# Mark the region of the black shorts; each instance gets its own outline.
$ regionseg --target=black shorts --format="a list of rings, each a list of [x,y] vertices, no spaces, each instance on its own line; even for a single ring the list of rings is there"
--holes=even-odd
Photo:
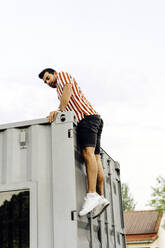
[[[103,127],[103,121],[100,117],[99,115],[88,115],[90,116],[86,116],[78,123],[77,128],[77,135],[79,146],[80,144],[81,149],[83,149],[86,147],[95,147],[95,154],[100,154],[100,145],[101,135]]]

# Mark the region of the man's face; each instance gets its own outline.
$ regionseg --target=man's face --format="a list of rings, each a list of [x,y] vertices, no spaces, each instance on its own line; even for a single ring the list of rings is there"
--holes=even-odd
[[[49,86],[53,88],[56,88],[57,80],[57,73],[55,72],[54,74],[48,73],[50,72],[45,72],[43,77],[43,81]]]

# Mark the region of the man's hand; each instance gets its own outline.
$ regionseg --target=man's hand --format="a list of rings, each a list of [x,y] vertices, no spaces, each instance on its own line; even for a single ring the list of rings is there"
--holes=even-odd
[[[56,117],[59,112],[60,111],[54,111],[50,112],[50,113],[48,117],[48,121],[51,122],[55,121],[56,119]]]

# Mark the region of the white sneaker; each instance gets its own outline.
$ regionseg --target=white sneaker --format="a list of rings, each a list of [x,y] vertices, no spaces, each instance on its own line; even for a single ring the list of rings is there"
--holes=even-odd
[[[100,204],[101,196],[97,195],[94,197],[88,197],[88,196],[84,198],[85,201],[83,205],[82,209],[79,213],[80,216],[83,216],[89,213],[90,212],[96,207]]]
[[[95,218],[99,216],[106,208],[107,207],[108,207],[110,203],[107,199],[102,196],[100,197],[101,199],[100,200],[100,204],[93,209],[92,213],[92,217]]]

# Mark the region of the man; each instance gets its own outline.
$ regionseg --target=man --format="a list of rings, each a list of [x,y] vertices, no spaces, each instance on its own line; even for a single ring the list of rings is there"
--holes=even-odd
[[[93,218],[97,217],[109,204],[108,200],[104,198],[103,193],[103,189],[104,175],[102,166],[100,158],[100,144],[101,134],[103,126],[103,122],[98,114],[87,100],[83,94],[80,88],[75,79],[71,77],[68,73],[61,72],[57,73],[54,69],[48,68],[42,71],[38,76],[49,86],[57,89],[57,93],[60,103],[58,109],[50,113],[48,118],[49,122],[53,122],[60,111],[73,111],[77,117],[78,122],[77,129],[77,134],[78,138],[82,151],[83,156],[85,160],[88,179],[88,192],[83,205],[82,209],[79,213],[80,216],[84,216],[93,210]]]

